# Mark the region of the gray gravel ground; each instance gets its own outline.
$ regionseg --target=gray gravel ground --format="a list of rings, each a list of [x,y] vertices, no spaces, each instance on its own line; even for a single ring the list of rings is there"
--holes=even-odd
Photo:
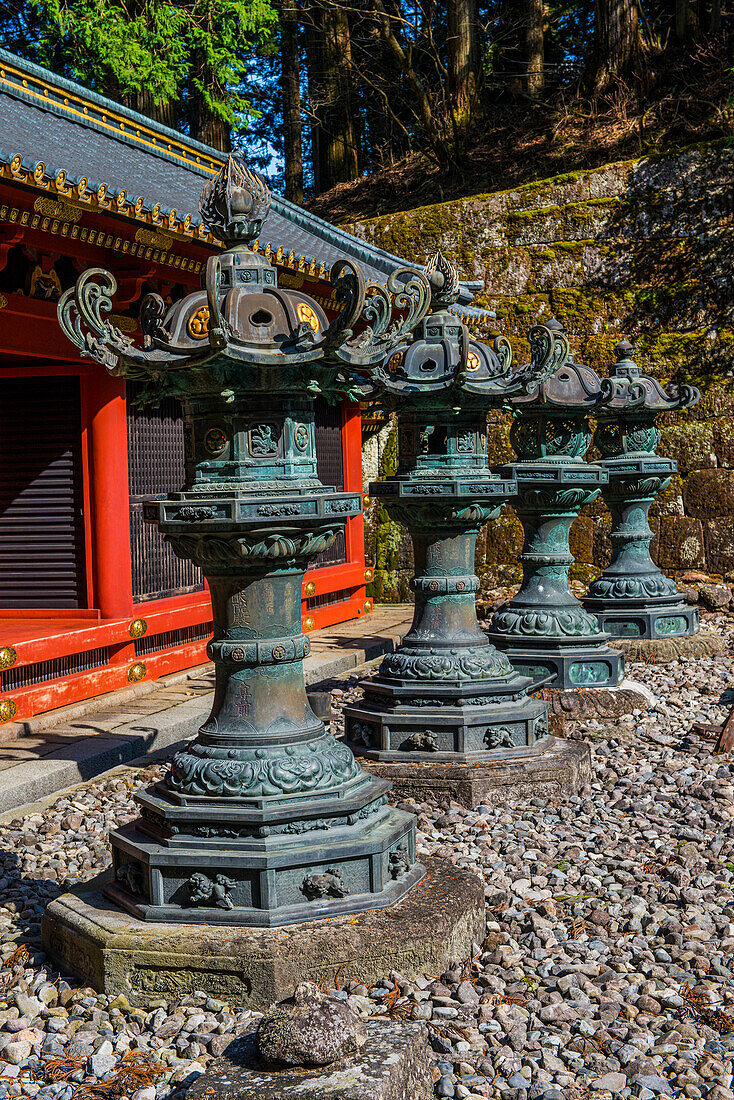
[[[354,981],[336,993],[364,1015],[428,1020],[434,1053],[437,1097],[569,1100],[666,1096],[734,1100],[734,762],[711,754],[711,745],[687,734],[693,720],[721,723],[734,699],[734,617],[717,615],[706,624],[733,639],[729,656],[657,666],[633,665],[629,673],[649,686],[658,699],[656,706],[605,727],[599,723],[578,724],[570,733],[593,743],[594,777],[590,790],[563,802],[465,810],[455,805],[403,804],[418,812],[421,854],[440,854],[484,875],[488,908],[487,938],[470,960],[457,960],[446,973],[410,982],[394,972],[369,989]],[[198,994],[145,1011],[60,978],[39,948],[40,918],[46,903],[60,892],[97,874],[108,863],[107,831],[136,816],[130,795],[163,772],[158,765],[98,779],[57,800],[50,808],[0,826],[0,953],[6,962],[15,953],[17,964],[0,972],[0,1100],[15,1096],[70,1100],[81,1085],[103,1085],[102,1092],[78,1091],[77,1100],[125,1096],[145,1100],[180,1092],[254,1015]],[[133,1080],[135,1065],[148,1058],[158,1067],[155,1083]],[[52,1083],[50,1068],[58,1059],[71,1058],[69,1079]],[[341,700],[354,696],[356,680],[340,683]],[[27,944],[29,958],[18,959],[18,945]]]

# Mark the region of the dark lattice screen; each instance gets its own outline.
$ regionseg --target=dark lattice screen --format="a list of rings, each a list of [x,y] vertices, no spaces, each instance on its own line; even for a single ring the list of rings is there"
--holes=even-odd
[[[128,446],[133,593],[136,602],[200,590],[204,587],[200,572],[187,562],[180,561],[163,540],[156,527],[143,521],[142,504],[146,498],[180,488],[184,481],[183,437],[180,407],[174,399],[166,399],[156,408],[136,407],[134,400],[141,385],[128,381]],[[324,484],[343,489],[342,409],[319,398],[315,404],[317,463],[318,475]],[[331,548],[316,558],[315,567],[346,563],[346,543],[342,530]]]
[[[178,559],[163,539],[156,526],[143,521],[142,504],[148,498],[180,489],[184,482],[184,459],[181,408],[173,398],[167,398],[156,408],[135,406],[135,398],[140,389],[140,383],[128,382],[128,450],[133,597],[137,602],[201,590],[203,583],[200,571],[189,562]]]
[[[344,464],[342,440],[342,417],[340,405],[331,405],[322,398],[318,398],[315,403],[317,470],[319,478],[325,486],[332,486],[341,490],[344,485],[343,470]],[[345,535],[342,529],[331,547],[318,556],[314,563],[314,568],[345,563],[347,559]]]
[[[2,381],[2,429],[0,433],[0,606],[11,608],[77,608],[86,606],[86,588],[81,443],[80,389],[78,377],[8,378]]]

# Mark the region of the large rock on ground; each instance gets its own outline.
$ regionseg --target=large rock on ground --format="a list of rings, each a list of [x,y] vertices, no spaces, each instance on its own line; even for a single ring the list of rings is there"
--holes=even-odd
[[[269,1061],[294,1066],[319,1066],[331,1064],[349,1054],[356,1053],[366,1042],[367,1032],[364,1024],[345,1002],[335,1000],[322,993],[314,982],[303,982],[296,988],[294,996],[273,1007],[262,1019],[258,1028],[256,1039],[260,1055]]]

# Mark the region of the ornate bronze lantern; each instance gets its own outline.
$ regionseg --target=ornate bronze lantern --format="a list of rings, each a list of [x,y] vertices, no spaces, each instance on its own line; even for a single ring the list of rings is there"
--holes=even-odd
[[[615,637],[651,639],[695,634],[699,627],[697,608],[684,604],[674,582],[660,571],[650,556],[651,533],[647,516],[655,496],[666,488],[677,468],[676,463],[654,454],[661,435],[655,423],[659,413],[691,407],[699,400],[700,392],[694,387],[684,385],[665,389],[653,378],[643,374],[631,357],[635,349],[623,340],[616,349],[617,360],[610,374],[616,385],[615,397],[600,410],[594,440],[602,456],[601,466],[607,471],[609,480],[601,491],[612,516],[612,560],[601,576],[590,585],[584,607],[595,615],[603,628]]]
[[[523,371],[512,371],[510,345],[500,337],[492,348],[470,339],[467,329],[447,310],[458,294],[458,276],[441,254],[434,255],[425,269],[431,283],[431,311],[408,339],[369,372],[374,393],[387,409],[398,411],[398,473],[370,486],[370,494],[382,500],[392,518],[409,528],[415,556],[415,609],[412,627],[397,650],[384,658],[376,678],[364,682],[364,701],[345,709],[346,737],[355,752],[384,763],[420,762],[465,764],[525,752],[548,737],[547,707],[526,694],[533,680],[521,674],[491,645],[477,622],[475,600],[478,583],[473,567],[477,533],[517,491],[513,472],[508,470],[499,478],[488,469],[486,450],[486,412],[512,395],[534,391],[553,365],[537,343],[533,363]]]
[[[530,330],[531,346],[550,341],[556,370],[531,394],[511,398],[514,415],[510,438],[519,460],[501,469],[503,476],[516,476],[520,490],[515,507],[524,529],[524,544],[522,553],[523,581],[519,592],[492,617],[490,637],[519,670],[532,677],[544,678],[551,675],[554,689],[618,686],[623,674],[623,655],[607,646],[609,636],[602,631],[596,618],[582,607],[568,586],[568,571],[574,560],[569,548],[569,530],[581,508],[595,499],[609,478],[604,468],[583,461],[592,437],[588,416],[608,403],[614,392],[614,384],[571,358],[565,334],[558,322]]]
[[[155,294],[144,300],[141,317],[145,345],[140,350],[105,318],[116,286],[111,275],[98,269],[86,272],[59,304],[60,322],[72,342],[116,374],[147,380],[151,394],[178,396],[185,412],[186,487],[145,505],[145,519],[158,525],[175,552],[203,568],[212,596],[214,637],[208,649],[217,669],[213,709],[194,743],[175,755],[166,779],[137,796],[141,818],[111,834],[114,880],[106,889],[108,897],[141,919],[271,926],[385,906],[404,896],[425,872],[415,861],[415,819],[387,805],[388,782],[367,775],[312,711],[305,693],[302,664],[310,639],[301,632],[300,598],[303,575],[309,561],[333,542],[346,517],[361,510],[361,496],[321,485],[316,472],[313,396],[337,396],[350,389],[344,359],[359,363],[383,354],[404,332],[401,322],[391,323],[388,295],[369,288],[384,308],[378,322],[354,339],[352,329],[365,301],[360,272],[344,261],[331,272],[340,315],[330,323],[315,299],[278,286],[277,272],[266,257],[250,248],[269,209],[269,193],[263,183],[232,158],[201,196],[202,218],[228,248],[208,261],[204,289],[166,308]],[[428,295],[424,279],[409,279],[401,288],[406,324]]]

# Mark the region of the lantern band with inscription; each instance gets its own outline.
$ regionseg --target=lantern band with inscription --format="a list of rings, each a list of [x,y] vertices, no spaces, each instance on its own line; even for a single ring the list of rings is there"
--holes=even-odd
[[[389,905],[403,897],[425,873],[415,861],[415,818],[387,805],[388,782],[367,775],[312,711],[304,688],[303,663],[310,641],[301,631],[301,585],[308,562],[331,545],[346,519],[361,509],[361,496],[321,485],[316,472],[313,399],[318,394],[339,398],[350,386],[344,356],[382,355],[412,319],[411,308],[426,300],[425,279],[404,273],[402,318],[389,328],[389,296],[378,296],[387,309],[381,321],[354,338],[351,328],[363,310],[365,289],[361,274],[344,260],[331,271],[338,316],[331,324],[316,301],[299,292],[278,288],[276,268],[251,248],[269,208],[270,195],[261,180],[232,158],[202,194],[201,216],[228,249],[208,260],[205,287],[166,309],[160,297],[149,295],[140,312],[145,345],[140,350],[102,315],[110,310],[115,280],[99,268],[86,272],[59,304],[59,320],[70,339],[114,374],[146,380],[151,396],[175,395],[184,406],[186,488],[145,504],[145,519],[157,524],[176,554],[201,566],[211,591],[215,635],[208,649],[217,669],[213,709],[192,744],[175,755],[165,780],[136,796],[142,816],[111,835],[114,879],[105,889],[109,898],[143,920],[273,926]]]

